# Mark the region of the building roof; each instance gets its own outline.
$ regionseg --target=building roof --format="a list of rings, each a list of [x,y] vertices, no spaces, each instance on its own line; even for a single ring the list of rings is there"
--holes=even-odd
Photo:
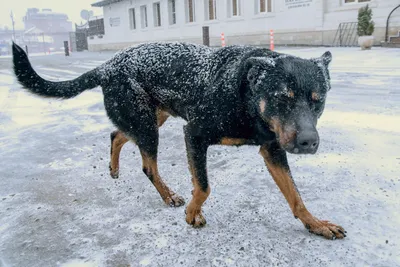
[[[33,27],[29,29],[24,32],[24,34],[42,34],[45,32],[35,27]]]
[[[124,1],[122,0],[104,0],[96,2],[92,4],[91,5],[91,6],[96,7],[101,7],[114,3]]]

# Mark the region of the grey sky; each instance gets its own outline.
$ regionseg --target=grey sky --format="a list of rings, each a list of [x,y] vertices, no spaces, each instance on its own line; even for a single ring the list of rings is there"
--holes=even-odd
[[[0,10],[0,27],[4,27],[6,25],[11,28],[11,24],[10,13],[13,9],[17,29],[23,29],[23,25],[22,18],[26,13],[26,9],[32,7],[36,7],[40,9],[45,8],[49,8],[56,12],[66,13],[72,22],[80,23],[81,19],[80,16],[80,11],[83,9],[88,9],[93,10],[96,15],[102,14],[102,8],[95,8],[90,6],[90,4],[99,1],[97,0],[32,0],[1,0],[2,4]]]

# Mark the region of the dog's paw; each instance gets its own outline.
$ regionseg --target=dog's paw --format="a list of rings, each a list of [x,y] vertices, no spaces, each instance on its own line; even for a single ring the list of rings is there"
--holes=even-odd
[[[111,164],[110,162],[109,164],[110,176],[114,179],[118,179],[119,177],[119,171],[118,169],[114,170],[112,169]]]
[[[206,225],[206,220],[202,214],[201,210],[193,209],[191,209],[188,207],[185,212],[186,214],[186,222],[196,228],[198,228],[202,227]]]
[[[172,207],[179,207],[185,204],[185,199],[180,196],[174,193],[175,194],[172,194],[164,200],[166,204]]]
[[[346,232],[343,227],[339,226],[340,225],[333,224],[328,221],[322,220],[324,221],[321,221],[316,219],[311,225],[307,224],[305,225],[309,232],[319,235],[323,236],[328,239],[334,240],[335,239],[341,239],[345,237],[346,237]]]
[[[119,171],[118,170],[116,171],[110,171],[110,176],[114,179],[118,179],[119,177]]]

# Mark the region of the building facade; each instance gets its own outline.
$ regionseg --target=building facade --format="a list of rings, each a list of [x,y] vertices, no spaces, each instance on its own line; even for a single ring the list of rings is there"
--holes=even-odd
[[[350,23],[357,22],[358,9],[367,4],[372,8],[375,25],[375,44],[380,44],[385,38],[386,19],[392,9],[400,4],[399,0],[104,0],[91,5],[103,8],[105,34],[89,40],[89,50],[119,49],[134,44],[152,41],[186,41],[198,43],[202,43],[202,26],[209,26],[211,46],[221,46],[220,36],[223,32],[227,44],[238,44],[269,45],[269,30],[274,29],[275,45],[332,45],[337,42],[339,25],[348,31],[343,33],[343,38],[350,34],[355,34],[355,27]],[[400,29],[400,8],[393,13],[390,22],[389,35],[396,35]]]
[[[34,27],[39,29],[47,33],[51,33],[68,32],[72,31],[72,22],[68,20],[68,16],[66,14],[53,12],[51,9],[44,9],[40,10],[36,8],[28,8],[25,16],[23,20],[25,26],[25,30],[28,30]]]
[[[24,25],[25,30],[23,38],[23,45],[27,45],[30,51],[40,52],[38,51],[60,50],[63,46],[64,41],[69,41],[69,34],[72,30],[72,22],[68,20],[68,16],[66,14],[54,12],[50,9],[44,9],[40,10],[36,8],[28,8],[26,14],[23,18]]]

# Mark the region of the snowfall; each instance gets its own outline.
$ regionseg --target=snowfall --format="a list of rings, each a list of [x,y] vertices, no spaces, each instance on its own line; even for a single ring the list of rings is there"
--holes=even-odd
[[[185,223],[184,207],[174,208],[166,206],[142,171],[140,154],[133,144],[126,144],[121,153],[120,179],[110,179],[108,167],[110,143],[109,134],[115,129],[106,116],[100,88],[85,92],[73,99],[64,101],[38,98],[21,89],[13,76],[10,56],[0,56],[0,267],[21,266],[58,266],[62,267],[123,266],[366,266],[400,266],[400,49],[387,49],[376,47],[369,51],[362,51],[358,48],[278,48],[277,51],[308,58],[320,56],[328,49],[332,52],[331,76],[332,88],[328,95],[326,109],[318,125],[321,141],[318,153],[314,155],[288,155],[293,175],[306,206],[314,216],[339,224],[347,230],[347,237],[342,240],[328,240],[310,233],[294,218],[286,201],[266,169],[257,147],[237,147],[214,146],[209,149],[208,166],[211,194],[203,208],[207,223],[203,229],[195,229]],[[170,118],[160,130],[159,167],[161,175],[171,188],[189,201],[192,188],[185,151],[182,128],[185,123],[182,119]],[[61,54],[31,55],[32,65],[42,77],[56,81],[74,78],[99,65],[112,56],[111,52],[82,52],[66,57]]]

